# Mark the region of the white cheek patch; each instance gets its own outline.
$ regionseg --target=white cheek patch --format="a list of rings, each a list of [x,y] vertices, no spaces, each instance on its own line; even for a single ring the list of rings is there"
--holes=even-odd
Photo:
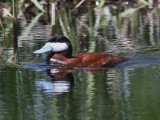
[[[51,48],[52,46],[52,51],[54,52],[58,52],[63,51],[68,49],[68,45],[65,43],[50,43]]]

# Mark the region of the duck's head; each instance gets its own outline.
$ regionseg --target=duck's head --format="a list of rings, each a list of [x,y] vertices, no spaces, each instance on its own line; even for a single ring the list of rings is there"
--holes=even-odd
[[[62,35],[56,35],[54,36],[50,39],[48,41],[42,48],[33,52],[33,53],[38,54],[44,53],[50,51],[53,53],[59,53],[65,51],[66,51],[66,55],[69,57],[72,56],[72,46],[70,40],[66,37]]]

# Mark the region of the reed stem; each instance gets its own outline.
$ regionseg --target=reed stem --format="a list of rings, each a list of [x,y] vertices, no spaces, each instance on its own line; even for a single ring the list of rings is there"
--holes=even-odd
[[[52,3],[51,7],[52,11],[51,12],[51,16],[52,20],[51,21],[52,31],[51,35],[54,36],[55,34],[55,3]]]
[[[52,3],[52,25],[55,25],[55,3]]]
[[[18,5],[18,0],[12,0],[12,6],[13,14],[15,21],[17,21],[17,17]]]

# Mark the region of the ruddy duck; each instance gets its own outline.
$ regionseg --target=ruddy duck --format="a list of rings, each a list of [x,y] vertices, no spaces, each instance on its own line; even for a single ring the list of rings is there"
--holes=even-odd
[[[49,39],[48,41],[41,49],[37,50],[34,52],[33,53],[39,54],[50,51],[52,52],[47,56],[46,61],[49,65],[53,65],[59,67],[95,67],[112,67],[122,62],[127,60],[127,58],[120,56],[114,56],[109,54],[97,53],[81,53],[74,56],[72,56],[72,46],[70,40],[66,37],[62,35],[56,35]]]

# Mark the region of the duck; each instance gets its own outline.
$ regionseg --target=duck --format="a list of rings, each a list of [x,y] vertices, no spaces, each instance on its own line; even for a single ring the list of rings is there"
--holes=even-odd
[[[40,49],[33,52],[35,54],[40,54],[51,51],[50,52],[46,58],[45,62],[50,65],[52,65],[56,67],[93,67],[113,67],[122,62],[126,61],[128,59],[122,56],[117,56],[109,54],[101,53],[82,53],[72,56],[72,51],[73,53],[72,46],[72,45],[69,39],[66,37],[62,35],[56,35],[52,37],[51,37],[45,45]]]

